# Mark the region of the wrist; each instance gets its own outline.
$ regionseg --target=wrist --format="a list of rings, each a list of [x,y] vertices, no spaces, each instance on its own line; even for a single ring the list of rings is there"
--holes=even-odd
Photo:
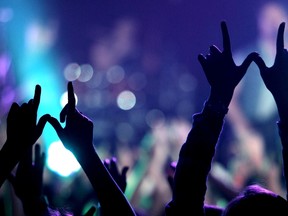
[[[222,103],[222,101],[215,101],[207,100],[206,102],[205,100],[203,111],[202,109],[202,113],[209,114],[207,115],[214,116],[220,118],[224,118],[224,117],[228,112],[228,106]]]
[[[229,91],[230,90],[225,90],[225,92],[217,91],[214,90],[216,89],[211,88],[210,93],[208,100],[209,102],[215,104],[213,103],[220,104],[225,107],[228,107],[232,99],[233,94],[233,90],[230,94]]]

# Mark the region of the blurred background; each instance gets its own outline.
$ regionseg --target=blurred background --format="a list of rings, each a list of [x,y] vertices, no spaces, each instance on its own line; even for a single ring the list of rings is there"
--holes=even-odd
[[[101,159],[116,157],[120,171],[124,166],[129,166],[127,177],[128,184],[125,193],[136,210],[151,216],[162,216],[165,205],[171,198],[171,192],[167,179],[171,162],[177,161],[179,151],[191,127],[192,115],[201,111],[203,104],[209,93],[209,86],[197,58],[200,53],[207,54],[210,46],[214,44],[222,49],[221,21],[226,20],[229,31],[233,53],[238,53],[251,44],[256,44],[260,34],[259,21],[260,9],[267,1],[260,0],[248,1],[207,0],[201,1],[169,0],[147,1],[115,0],[69,0],[50,0],[45,2],[36,0],[1,0],[0,5],[0,91],[1,143],[5,143],[6,123],[7,113],[13,101],[21,103],[33,97],[35,85],[40,84],[42,88],[39,116],[48,113],[58,118],[61,110],[66,101],[66,86],[68,81],[73,81],[74,89],[77,99],[77,108],[94,122],[94,145]],[[271,185],[258,176],[253,178],[282,194],[283,181],[281,176],[281,161],[278,144],[269,146],[276,151],[271,160],[266,157],[264,144],[255,139],[255,145],[243,145],[242,151],[251,148],[252,162],[242,158],[230,163],[233,158],[242,149],[235,148],[235,143],[239,141],[235,127],[229,126],[229,119],[215,159],[207,195],[207,202],[225,206],[234,192],[243,187],[250,179],[247,173],[243,174],[247,178],[235,184],[230,182],[237,181],[235,175],[255,162],[255,169],[259,169],[273,179]],[[89,206],[97,201],[89,182],[73,154],[65,149],[51,126],[47,125],[39,142],[47,156],[44,178],[45,193],[51,205],[58,207],[66,207],[79,215]],[[0,190],[1,209],[7,215],[23,215],[20,204],[8,182]],[[272,1],[281,3],[282,14],[275,9],[266,14],[267,19],[261,18],[264,22],[263,26],[273,28],[273,47],[276,42],[275,33],[280,23],[286,19],[286,8],[285,1]],[[262,48],[252,46],[244,52],[244,56],[253,51],[262,52]],[[277,128],[274,118],[270,126]]]

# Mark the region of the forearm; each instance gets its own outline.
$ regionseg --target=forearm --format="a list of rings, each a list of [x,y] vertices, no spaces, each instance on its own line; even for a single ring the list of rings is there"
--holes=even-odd
[[[117,184],[113,179],[109,172],[105,167],[98,155],[92,147],[90,150],[85,153],[80,153],[76,156],[83,169],[90,181],[93,187],[101,207],[101,211],[103,211],[104,215],[114,215],[118,214],[130,216],[134,216],[136,215],[128,200],[126,198]]]
[[[220,112],[221,109],[212,110],[210,105],[205,104],[204,110],[200,113],[193,116],[193,126],[188,136],[186,141],[183,145],[180,152],[175,174],[174,179],[173,199],[172,199],[171,205],[178,210],[175,212],[183,211],[183,213],[197,215],[204,215],[204,201],[206,190],[206,180],[210,170],[212,161],[215,151],[215,147],[219,137],[222,128],[224,115],[225,115],[227,111]]]
[[[4,145],[0,151],[0,187],[1,187],[10,174],[11,172],[19,161],[21,156],[21,152],[14,149],[12,149],[11,144],[9,141],[6,141]]]
[[[286,198],[288,201],[288,122],[282,122],[281,120],[277,122],[278,128],[279,133],[282,145],[282,150],[283,168],[283,174],[285,178],[286,184]]]

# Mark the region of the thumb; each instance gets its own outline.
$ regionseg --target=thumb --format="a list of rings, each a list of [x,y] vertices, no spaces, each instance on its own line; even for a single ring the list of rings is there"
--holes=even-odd
[[[61,140],[63,129],[61,125],[57,119],[53,117],[50,116],[48,119],[48,121],[55,130]]]
[[[36,141],[41,135],[47,122],[50,117],[50,115],[48,114],[43,115],[41,118],[40,118],[36,127],[36,132],[35,136],[36,136],[34,141],[36,142]]]
[[[205,60],[206,60],[203,54],[199,54],[198,56],[198,60],[200,63],[203,69],[205,68]]]
[[[253,52],[251,53],[247,56],[243,62],[239,67],[240,67],[240,71],[244,73],[242,74],[245,74],[248,68],[252,62],[253,61],[258,57],[259,57],[259,54],[257,52]]]
[[[121,172],[122,177],[126,177],[126,175],[128,171],[129,167],[127,166],[125,166],[122,170],[122,174]]]
[[[261,72],[266,70],[267,68],[267,67],[263,59],[259,56],[257,56],[254,60],[254,61],[258,67],[260,71]]]

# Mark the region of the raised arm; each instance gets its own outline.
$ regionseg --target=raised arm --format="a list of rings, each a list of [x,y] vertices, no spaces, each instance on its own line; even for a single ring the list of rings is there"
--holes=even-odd
[[[123,193],[111,176],[95,150],[93,144],[93,122],[77,110],[75,106],[75,100],[73,87],[71,81],[68,84],[68,104],[63,109],[60,114],[60,122],[66,122],[65,128],[62,127],[56,118],[51,117],[48,121],[55,129],[64,146],[73,152],[90,181],[94,189],[99,201],[103,215],[128,215],[126,216],[136,215],[133,209]]]
[[[228,111],[228,107],[232,98],[234,90],[246,72],[256,53],[249,54],[240,66],[236,66],[232,57],[230,41],[226,23],[222,21],[221,26],[223,41],[223,51],[221,51],[214,45],[210,47],[210,53],[204,57],[201,53],[198,58],[202,66],[203,70],[210,85],[210,94],[201,113],[198,113],[193,116],[193,126],[189,133],[186,141],[181,148],[177,165],[174,177],[173,190],[173,196],[172,200],[166,207],[166,213],[168,216],[173,215],[205,215],[204,206],[204,202],[206,190],[206,180],[210,170],[212,161],[215,151],[215,147],[221,131],[224,117]]]
[[[281,140],[282,144],[283,166],[283,170],[286,181],[287,194],[288,192],[288,184],[287,186],[288,178],[288,51],[284,47],[284,34],[285,24],[283,21],[279,26],[276,44],[276,54],[274,64],[270,68],[266,66],[265,62],[263,60],[260,56],[255,59],[255,63],[259,66],[261,76],[267,88],[272,94],[275,100],[277,107],[280,119],[278,122],[279,133]]]
[[[41,117],[37,124],[37,114],[38,108],[40,101],[41,91],[41,87],[36,84],[34,98],[30,99],[28,103],[24,103],[20,106],[14,102],[11,107],[8,114],[7,121],[7,139],[5,143],[0,152],[0,188],[4,182],[10,174],[12,170],[22,157],[31,147],[38,139],[41,135],[45,125],[49,116],[47,114]]]
[[[32,145],[20,161],[17,167],[16,175],[15,176],[11,174],[8,179],[12,183],[16,196],[21,200],[24,212],[26,216],[41,216],[47,213],[48,204],[45,197],[42,192],[43,192],[43,172],[45,160],[45,154],[41,152],[41,148],[39,144],[36,144],[34,148],[34,163],[33,160],[33,156],[32,149]]]

